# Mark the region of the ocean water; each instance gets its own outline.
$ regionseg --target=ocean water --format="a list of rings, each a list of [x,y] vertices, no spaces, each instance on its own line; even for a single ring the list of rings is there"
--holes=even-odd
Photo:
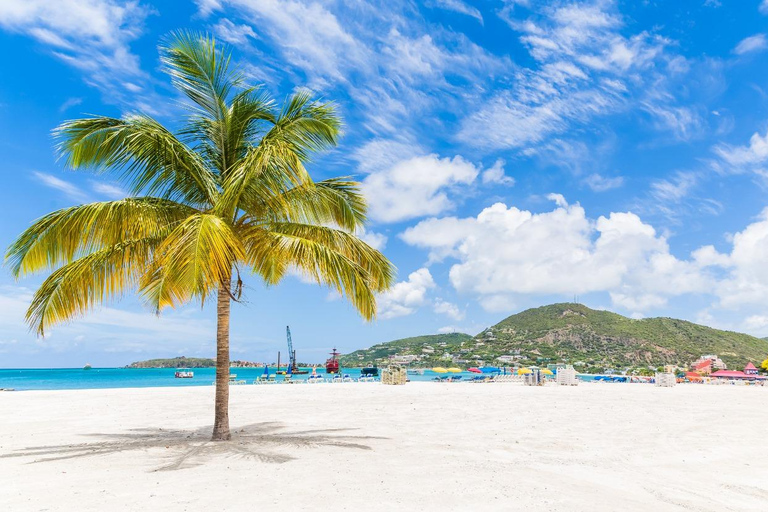
[[[174,375],[176,370],[172,368],[164,369],[94,368],[87,370],[81,369],[0,369],[0,388],[12,388],[19,391],[26,390],[93,389],[118,388],[165,387],[175,387],[211,385],[215,378],[215,368],[202,368],[192,369],[195,378],[187,379],[176,379]],[[263,373],[263,368],[232,368],[231,373],[236,374],[238,380],[244,379],[249,385]],[[428,370],[422,375],[408,375],[412,381],[430,381],[439,375]],[[360,369],[341,369],[356,380],[360,375]],[[465,379],[474,376],[470,372],[459,374],[442,374],[442,376],[451,375],[462,375]],[[305,380],[309,375],[295,375],[292,380]],[[319,374],[327,378],[333,377],[318,369]],[[279,383],[285,378],[279,374],[276,378]]]

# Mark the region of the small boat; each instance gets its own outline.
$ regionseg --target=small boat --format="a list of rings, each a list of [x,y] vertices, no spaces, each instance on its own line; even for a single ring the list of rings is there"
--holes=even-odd
[[[367,366],[361,369],[361,376],[368,376],[377,377],[379,374],[379,370],[375,363],[374,365]]]
[[[338,374],[340,366],[338,356],[342,354],[338,352],[335,347],[334,348],[331,354],[330,353],[331,357],[326,360],[326,373],[333,374]]]
[[[408,368],[407,370],[407,374],[412,375],[424,375],[424,373],[425,369],[421,368]]]
[[[86,363],[86,364],[83,369],[86,370],[91,370],[92,368],[91,364],[90,363]]]
[[[176,377],[174,378],[182,378],[180,379],[193,378],[194,376],[194,372],[187,368],[178,368],[175,372],[174,376]]]

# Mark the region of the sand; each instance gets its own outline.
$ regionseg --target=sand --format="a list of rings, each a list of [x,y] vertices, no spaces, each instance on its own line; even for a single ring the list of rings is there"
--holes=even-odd
[[[551,386],[534,388],[509,383],[481,384],[410,383],[400,387],[373,384],[232,386],[230,417],[233,429],[239,429],[232,443],[206,443],[212,416],[212,387],[18,392],[0,393],[0,510],[19,511],[178,511],[329,510],[539,510],[600,511],[671,510],[721,511],[765,510],[768,503],[768,457],[764,456],[768,429],[768,387],[682,385],[668,389],[639,384],[585,384],[571,388]]]

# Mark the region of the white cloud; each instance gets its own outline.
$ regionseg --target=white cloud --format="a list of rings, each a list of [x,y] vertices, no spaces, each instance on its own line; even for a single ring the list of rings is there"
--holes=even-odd
[[[370,174],[362,183],[363,189],[369,202],[371,219],[383,222],[397,222],[413,218],[430,215],[436,215],[452,209],[455,205],[448,195],[447,190],[458,185],[468,185],[474,182],[480,172],[479,168],[459,156],[452,158],[439,158],[436,154],[411,158],[395,163],[391,168]]]
[[[459,321],[464,319],[465,313],[459,309],[457,305],[443,300],[438,298],[435,301],[433,305],[433,309],[435,313],[442,314],[447,316],[455,320]]]
[[[87,194],[77,186],[69,182],[56,177],[50,174],[35,171],[33,174],[36,179],[44,185],[64,193],[67,197],[74,200],[83,202],[87,200],[88,198]]]
[[[593,173],[584,179],[584,183],[588,185],[594,192],[602,192],[621,187],[624,183],[624,178],[620,176],[612,177],[605,177],[597,173]]]
[[[388,239],[386,235],[366,230],[365,228],[361,228],[356,235],[366,243],[373,248],[381,251],[385,248]]]
[[[593,292],[611,292],[617,304],[636,309],[651,308],[661,303],[655,298],[708,291],[708,276],[696,262],[680,260],[670,254],[666,239],[633,213],[612,213],[595,221],[589,220],[580,205],[568,205],[562,196],[554,193],[551,197],[559,205],[554,211],[536,214],[499,203],[485,209],[475,218],[428,219],[405,231],[401,236],[406,243],[429,250],[432,260],[451,258],[458,260],[450,269],[450,282],[459,293],[467,293],[478,297],[483,307],[489,310],[509,310],[516,294],[568,296]]]
[[[81,104],[83,100],[77,97],[72,97],[65,100],[59,108],[59,112],[65,112],[70,108]]]
[[[87,315],[49,329],[45,338],[39,338],[30,332],[24,322],[25,314],[32,298],[32,291],[24,287],[3,284],[0,288],[0,331],[8,343],[15,341],[13,350],[15,355],[52,351],[57,352],[71,350],[76,347],[80,350],[140,352],[156,350],[159,339],[168,352],[185,349],[192,343],[196,346],[210,343],[210,339],[215,336],[215,321],[209,317],[198,318],[200,314],[198,306],[177,310],[171,310],[159,317],[149,312],[123,310],[110,307],[102,307]],[[214,349],[212,344],[208,350]]]
[[[766,38],[765,34],[760,33],[746,38],[739,42],[733,51],[737,55],[742,55],[762,51],[768,48],[768,41]]]
[[[430,5],[470,16],[478,20],[482,25],[483,21],[483,17],[478,9],[460,0],[434,0],[427,5]]]
[[[338,18],[322,3],[305,3],[301,1],[253,0],[223,0],[215,2],[208,0],[196,0],[202,15],[208,15],[227,6],[241,10],[250,24],[279,44],[283,57],[289,62],[310,74],[310,82],[320,86],[329,80],[344,82],[347,63],[352,62],[361,68],[369,66],[370,62],[366,61],[366,51],[362,44],[351,34],[343,28]],[[239,29],[242,37],[243,27]]]
[[[389,290],[377,296],[378,312],[379,318],[386,319],[409,315],[413,313],[420,307],[427,303],[427,290],[436,287],[430,271],[426,268],[420,268],[409,275],[408,280],[399,282]]]
[[[686,137],[700,121],[695,110],[676,105],[674,95],[664,94],[668,76],[684,68],[681,64],[682,57],[668,55],[666,51],[671,42],[647,31],[626,36],[627,29],[613,1],[588,3],[534,4],[529,17],[521,19],[508,7],[499,13],[511,27],[520,34],[520,40],[536,62],[528,67],[517,68],[513,85],[487,99],[477,110],[462,121],[459,137],[463,142],[488,149],[509,148],[531,149],[574,126],[587,125],[595,118],[621,112],[635,106],[651,111],[659,119],[656,129],[674,129]]]
[[[476,99],[499,72],[512,69],[509,57],[498,57],[472,42],[463,34],[444,27],[432,25],[413,15],[415,6],[405,2],[390,2],[385,6],[367,2],[346,3],[305,0],[198,0],[200,15],[210,18],[221,17],[216,25],[230,33],[232,27],[223,20],[241,27],[250,26],[259,39],[248,43],[256,50],[260,63],[256,76],[277,80],[284,78],[324,93],[340,88],[346,91],[356,105],[364,127],[376,135],[396,136],[408,132],[414,123],[420,123],[435,110],[450,111],[455,115]],[[276,61],[266,55],[277,54]]]
[[[124,190],[117,186],[111,184],[93,181],[91,184],[93,191],[101,196],[105,196],[110,199],[121,199],[125,198],[128,194]]]
[[[129,43],[140,36],[146,17],[151,13],[150,9],[137,1],[119,2],[112,0],[3,0],[0,4],[0,27],[30,36],[49,48],[52,54],[70,65],[85,72],[87,82],[97,86],[110,94],[112,99],[124,97],[119,84],[126,77],[141,80],[145,77],[140,69],[138,57],[130,50]]]
[[[671,178],[658,180],[651,183],[651,195],[660,202],[669,203],[675,203],[679,202],[689,194],[691,190],[698,182],[698,175],[692,172],[677,172]]]
[[[505,164],[504,160],[500,159],[495,162],[493,166],[483,171],[481,176],[483,184],[494,184],[510,186],[515,184],[514,178],[510,177],[505,174],[504,164]]]
[[[762,0],[762,1],[759,6],[759,12],[763,14],[768,14],[768,0]]]
[[[249,38],[256,38],[257,36],[253,29],[247,25],[236,24],[225,18],[223,18],[212,27],[215,34],[223,40],[231,44],[241,46],[249,44]]]
[[[714,147],[714,151],[728,166],[737,171],[743,171],[752,170],[756,167],[762,166],[768,159],[768,130],[763,137],[756,131],[751,137],[748,146],[733,146],[726,144],[721,144]]]

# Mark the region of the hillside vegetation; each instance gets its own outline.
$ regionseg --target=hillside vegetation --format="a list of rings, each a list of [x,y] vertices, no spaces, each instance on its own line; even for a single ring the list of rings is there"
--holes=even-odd
[[[157,359],[153,359],[144,361],[134,362],[127,366],[127,368],[198,368],[215,367],[215,360],[208,358],[189,358],[182,356],[181,357]]]
[[[768,356],[768,342],[750,335],[714,329],[678,319],[666,318],[631,319],[612,312],[594,310],[580,304],[562,303],[527,310],[509,317],[473,337],[457,334],[432,354],[422,354],[422,349],[426,345],[436,348],[443,335],[415,337],[377,345],[367,350],[355,352],[344,358],[351,363],[358,361],[383,363],[390,355],[421,354],[423,358],[412,365],[419,366],[458,364],[465,366],[484,364],[500,364],[498,356],[507,356],[505,364],[527,365],[565,362],[577,365],[584,371],[600,371],[610,368],[618,369],[628,367],[657,367],[670,364],[686,367],[703,354],[718,354],[730,368],[741,369],[749,360],[757,364]]]
[[[437,363],[444,352],[458,350],[462,343],[473,339],[471,335],[460,333],[450,333],[446,334],[426,335],[401,339],[375,345],[367,349],[360,350],[344,355],[340,358],[342,366],[353,367],[364,366],[371,363],[386,364],[390,356],[399,355],[403,356],[410,355],[416,355],[421,356],[420,365],[428,365],[432,363]],[[425,354],[426,347],[431,347],[435,350],[433,354]]]

